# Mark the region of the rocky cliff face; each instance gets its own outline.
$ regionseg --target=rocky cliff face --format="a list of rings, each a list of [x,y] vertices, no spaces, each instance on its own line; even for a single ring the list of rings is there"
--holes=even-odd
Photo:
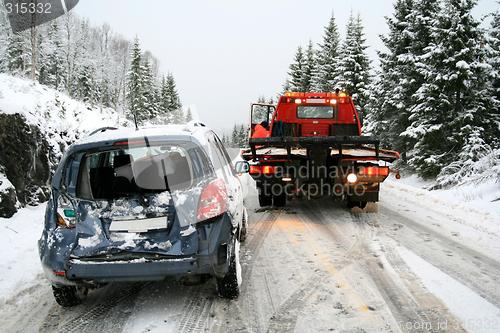
[[[0,217],[9,217],[13,215],[17,210],[20,205],[19,201],[18,201],[14,186],[12,185],[3,172],[3,168],[0,168]]]
[[[49,193],[50,185],[51,167],[54,163],[55,156],[51,151],[47,142],[37,126],[27,124],[26,120],[22,115],[16,114],[0,114],[0,163],[7,178],[14,187],[17,198],[21,204],[25,204],[34,205],[47,200]]]

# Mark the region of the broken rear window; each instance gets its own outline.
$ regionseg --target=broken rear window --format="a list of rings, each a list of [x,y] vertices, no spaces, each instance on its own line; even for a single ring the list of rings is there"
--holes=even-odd
[[[139,143],[130,141],[130,145],[124,145],[115,149],[106,151],[89,153],[84,156],[80,168],[79,179],[77,187],[77,197],[85,199],[113,199],[151,193],[159,193],[172,190],[183,190],[194,186],[213,173],[211,165],[202,149],[193,143],[163,143],[156,145],[149,142]]]

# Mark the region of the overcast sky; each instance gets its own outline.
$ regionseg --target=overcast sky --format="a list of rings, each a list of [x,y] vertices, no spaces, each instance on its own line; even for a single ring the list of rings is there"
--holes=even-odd
[[[310,38],[316,43],[321,41],[324,29],[333,11],[342,34],[350,12],[360,13],[365,24],[370,57],[376,61],[376,50],[383,48],[379,36],[387,30],[384,17],[392,14],[393,1],[388,0],[237,0],[188,0],[176,1],[154,0],[81,0],[74,10],[78,15],[89,18],[92,24],[108,23],[114,31],[132,39],[136,36],[140,38],[143,49],[149,50],[159,59],[162,71],[174,73],[183,104],[193,105],[201,121],[216,129],[230,128],[236,123],[249,122],[249,104],[262,95],[275,96],[280,90],[298,45],[306,45]],[[498,9],[497,0],[480,0],[474,14],[479,17]]]

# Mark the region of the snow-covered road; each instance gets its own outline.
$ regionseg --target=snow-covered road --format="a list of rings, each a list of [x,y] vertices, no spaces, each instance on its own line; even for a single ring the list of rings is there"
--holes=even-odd
[[[249,238],[242,248],[243,285],[239,300],[229,301],[217,297],[212,280],[198,286],[183,286],[173,281],[152,283],[114,284],[90,293],[84,304],[71,309],[64,309],[55,304],[49,287],[34,268],[29,255],[26,260],[28,280],[18,277],[22,284],[13,284],[5,275],[9,272],[2,269],[2,285],[9,282],[10,294],[0,302],[0,330],[8,332],[24,331],[117,332],[329,332],[462,332],[500,332],[500,223],[497,216],[426,196],[424,191],[392,181],[383,185],[381,202],[362,211],[354,209],[350,211],[328,199],[301,202],[294,201],[284,210],[258,209],[255,193],[251,190],[247,200],[250,214]],[[10,265],[20,267],[22,261]]]

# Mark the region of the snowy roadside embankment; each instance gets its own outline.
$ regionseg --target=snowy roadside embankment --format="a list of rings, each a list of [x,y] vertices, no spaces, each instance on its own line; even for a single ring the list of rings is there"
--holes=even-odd
[[[37,241],[42,233],[45,203],[36,207],[29,207],[21,209],[15,216],[9,219],[0,218],[0,253],[2,253],[2,258],[0,262],[0,300],[0,305],[10,298],[17,294],[20,290],[24,290],[34,285],[37,280],[37,275],[42,273],[37,247]]]
[[[493,179],[477,184],[465,184],[447,189],[433,190],[427,190],[432,184],[414,176],[400,179],[389,178],[382,186],[381,193],[381,204],[389,209],[411,213],[419,223],[439,233],[462,242],[488,256],[493,257],[500,255],[500,201],[496,200],[500,195],[500,184]]]
[[[83,102],[77,101],[58,91],[37,83],[30,80],[18,78],[4,74],[0,74],[0,113],[7,114],[21,114],[26,120],[27,124],[37,126],[47,138],[55,153],[60,153],[67,145],[72,143],[85,134],[100,127],[109,126],[117,126],[121,121],[125,126],[129,122],[124,118],[120,119],[118,115],[114,109],[91,106]]]
[[[119,118],[117,113],[112,109],[105,109],[91,106],[75,100],[60,92],[29,80],[14,77],[4,74],[0,74],[0,147],[0,170],[6,177],[15,190],[15,197],[3,195],[0,199],[0,217],[11,217],[17,209],[11,209],[19,202],[22,206],[38,204],[47,200],[49,193],[51,176],[60,158],[69,145],[96,128],[107,126],[116,126],[121,123],[126,124],[127,120]]]

